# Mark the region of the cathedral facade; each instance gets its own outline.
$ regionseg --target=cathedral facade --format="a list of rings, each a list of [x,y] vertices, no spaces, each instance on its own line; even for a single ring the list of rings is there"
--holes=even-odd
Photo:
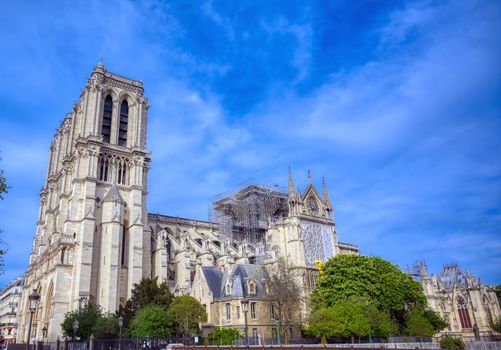
[[[246,297],[259,301],[261,291],[260,282],[255,276],[262,267],[284,258],[291,262],[301,277],[299,281],[305,293],[314,287],[317,271],[315,263],[342,253],[358,254],[357,246],[339,242],[326,183],[319,192],[308,174],[309,184],[303,191],[295,188],[291,172],[286,190],[251,184],[213,202],[214,216],[208,222],[149,213],[146,206],[147,176],[151,156],[146,149],[148,104],[142,83],[108,72],[100,62],[92,72],[79,98],[56,132],[51,144],[46,182],[40,193],[40,210],[22,298],[17,342],[27,342],[30,316],[28,296],[35,289],[41,298],[33,314],[31,341],[42,340],[42,329],[46,327],[48,342],[62,336],[61,325],[66,313],[77,309],[90,302],[98,304],[107,312],[114,312],[130,298],[133,286],[143,278],[158,277],[159,282],[167,282],[174,295],[191,294],[205,305],[209,316],[209,326],[240,325],[241,317],[224,318],[222,311],[230,299],[234,301],[243,297],[239,290],[224,292],[229,278],[239,280]],[[272,326],[268,317],[264,322],[256,316],[255,321],[264,327]],[[254,290],[247,284],[254,280]]]
[[[411,271],[415,280],[421,282],[430,308],[439,313],[444,320],[448,323],[448,327],[442,331],[441,335],[459,336],[470,341],[479,337],[489,340],[494,333],[490,327],[491,323],[501,317],[501,311],[498,299],[493,285],[486,285],[476,276],[465,271],[456,264],[445,265],[440,273],[429,275],[425,262],[418,262]]]

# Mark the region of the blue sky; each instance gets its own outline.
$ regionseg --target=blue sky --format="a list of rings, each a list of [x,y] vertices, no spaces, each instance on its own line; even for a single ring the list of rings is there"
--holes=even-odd
[[[489,283],[501,284],[501,20],[501,4],[496,1],[241,1],[57,1],[3,1],[0,16],[0,85],[1,165],[12,188],[0,204],[0,227],[8,247],[5,275],[0,276],[0,286],[26,269],[38,212],[38,193],[44,181],[50,142],[54,131],[77,98],[91,71],[101,56],[108,70],[143,81],[150,101],[148,147],[153,157],[149,180],[148,211],[206,220],[212,197],[250,179],[268,184],[287,185],[287,167],[291,165],[297,185],[305,187],[309,168],[318,187],[324,174],[328,183],[340,240],[358,244],[363,254],[378,255],[404,267],[419,259],[427,260],[431,272],[438,272],[445,263],[456,262]]]

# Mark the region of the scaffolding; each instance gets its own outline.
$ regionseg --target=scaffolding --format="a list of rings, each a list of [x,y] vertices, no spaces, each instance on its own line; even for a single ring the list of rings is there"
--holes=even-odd
[[[222,238],[231,240],[236,239],[252,245],[259,243],[264,243],[264,232],[274,222],[275,222],[288,214],[287,193],[277,187],[269,187],[261,185],[250,184],[229,194],[219,196],[212,204],[212,219],[219,224],[219,231]]]

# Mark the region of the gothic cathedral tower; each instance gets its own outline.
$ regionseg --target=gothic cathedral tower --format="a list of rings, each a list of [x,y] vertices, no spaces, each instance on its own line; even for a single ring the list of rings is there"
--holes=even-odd
[[[98,303],[106,311],[113,312],[129,298],[134,283],[138,283],[143,276],[149,277],[151,267],[149,254],[151,238],[147,226],[146,196],[147,192],[147,173],[150,157],[146,149],[147,116],[148,106],[142,83],[108,72],[100,61],[94,69],[79,99],[56,132],[50,148],[50,155],[46,182],[40,193],[40,212],[27,275],[18,338],[19,342],[27,341],[27,327],[30,315],[27,296],[35,289],[40,295],[40,300],[33,316],[32,339],[40,338],[42,327],[47,327],[49,341],[54,341],[56,336],[61,334],[60,325],[66,312],[77,309],[89,302]]]

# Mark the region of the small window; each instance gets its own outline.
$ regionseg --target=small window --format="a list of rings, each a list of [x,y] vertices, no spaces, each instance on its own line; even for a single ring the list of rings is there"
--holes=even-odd
[[[252,302],[250,303],[251,309],[251,317],[253,320],[257,319],[257,304],[256,302]]]
[[[226,303],[226,319],[227,321],[231,321],[231,305],[230,303]]]
[[[230,283],[229,282],[226,286],[226,293],[227,295],[231,295],[232,289],[232,287]]]
[[[251,281],[249,283],[249,294],[254,294],[255,296],[256,292],[256,286],[255,282]]]
[[[236,306],[236,318],[239,319],[240,319],[240,306]]]
[[[60,259],[60,263],[63,264],[65,263],[65,250],[67,249],[63,248],[61,252]]]

